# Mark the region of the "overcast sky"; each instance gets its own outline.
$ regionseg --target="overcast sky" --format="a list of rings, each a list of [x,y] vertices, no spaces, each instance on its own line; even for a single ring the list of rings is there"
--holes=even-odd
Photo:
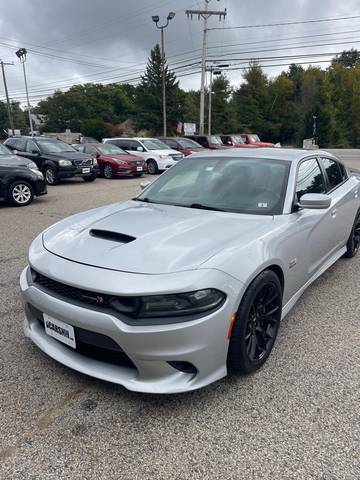
[[[169,64],[176,68],[183,89],[199,88],[200,78],[198,67],[201,53],[202,25],[195,16],[192,21],[186,17],[185,10],[203,8],[205,0],[14,0],[10,3],[1,0],[0,37],[0,58],[6,62],[14,62],[14,66],[7,66],[6,71],[10,97],[24,101],[24,91],[22,70],[14,51],[21,46],[28,48],[27,69],[31,104],[58,88],[88,81],[101,81],[105,83],[129,79],[135,83],[143,70],[151,47],[159,41],[160,33],[151,20],[151,14],[165,18],[170,10],[177,13],[166,30],[166,52]],[[264,58],[259,62],[266,66],[265,70],[271,77],[287,67],[274,65],[308,61],[325,67],[328,54],[351,48],[360,48],[360,5],[359,0],[211,0],[209,8],[217,10],[228,9],[225,23],[214,17],[209,20],[209,28],[219,28],[208,32],[209,44],[208,56],[237,68],[246,67],[249,58]],[[290,25],[229,29],[235,27],[357,16],[359,17],[335,21]],[[242,70],[235,70],[227,74],[235,86],[241,82]],[[0,81],[0,99],[4,98],[3,86]],[[305,55],[303,57],[278,59],[295,55]],[[310,54],[322,54],[317,57],[304,57]]]

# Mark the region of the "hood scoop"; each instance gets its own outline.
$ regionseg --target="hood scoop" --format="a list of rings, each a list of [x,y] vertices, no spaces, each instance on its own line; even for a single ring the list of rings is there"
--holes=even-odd
[[[94,237],[104,239],[102,240],[107,240],[120,243],[122,244],[126,244],[136,240],[136,237],[131,236],[113,231],[96,229],[91,229],[89,232],[90,235]]]

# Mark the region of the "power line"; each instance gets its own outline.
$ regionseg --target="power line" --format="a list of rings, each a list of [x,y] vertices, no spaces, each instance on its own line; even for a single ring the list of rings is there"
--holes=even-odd
[[[259,28],[279,26],[294,25],[306,24],[315,23],[319,23],[337,21],[360,18],[360,15],[352,15],[354,16],[338,17],[332,18],[328,18],[313,20],[315,19],[300,21],[291,21],[274,23],[264,24],[242,25],[238,26],[228,27],[224,27],[224,30],[242,29],[255,28]],[[222,26],[208,29],[209,30],[223,30]]]

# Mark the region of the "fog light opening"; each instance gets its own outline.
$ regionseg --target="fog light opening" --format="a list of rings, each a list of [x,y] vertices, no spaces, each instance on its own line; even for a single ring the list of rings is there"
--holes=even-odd
[[[184,373],[190,374],[194,375],[198,373],[196,367],[189,362],[183,361],[168,361],[167,363],[173,367],[174,368]]]

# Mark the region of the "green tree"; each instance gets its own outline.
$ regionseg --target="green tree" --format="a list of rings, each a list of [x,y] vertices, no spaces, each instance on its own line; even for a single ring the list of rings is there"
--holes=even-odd
[[[233,133],[234,129],[236,130],[236,123],[230,103],[232,92],[230,81],[223,75],[219,75],[214,80],[212,84],[212,132],[217,133]]]
[[[85,119],[80,122],[81,128],[81,133],[85,136],[93,137],[100,141],[105,137],[109,136],[109,130],[103,120],[99,118],[93,118],[89,119]]]
[[[150,57],[144,74],[142,77],[136,93],[136,116],[135,121],[138,129],[150,130],[155,134],[160,134],[163,128],[162,111],[162,72],[161,68],[162,62],[159,45],[156,45],[151,51]],[[179,84],[174,73],[169,70],[167,64],[165,64],[165,76],[167,107],[167,121],[169,133],[175,132],[177,122],[183,118],[183,101],[184,97],[179,87]]]

